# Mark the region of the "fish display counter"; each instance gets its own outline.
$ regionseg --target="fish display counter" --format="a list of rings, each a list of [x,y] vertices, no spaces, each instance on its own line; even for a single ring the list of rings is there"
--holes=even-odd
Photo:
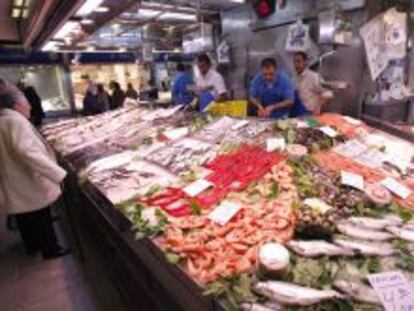
[[[176,107],[165,109],[148,110],[141,107],[128,107],[97,116],[60,122],[44,127],[42,133],[56,151],[71,174],[65,193],[69,213],[81,246],[83,235],[92,237],[102,256],[100,260],[132,309],[142,304],[153,310],[383,310],[386,304],[374,281],[374,277],[398,272],[408,287],[414,285],[414,182],[414,145],[369,126],[360,120],[335,114],[324,114],[318,117],[272,121],[253,118],[244,118],[200,116]],[[408,294],[397,302],[406,307],[413,303],[413,297]]]

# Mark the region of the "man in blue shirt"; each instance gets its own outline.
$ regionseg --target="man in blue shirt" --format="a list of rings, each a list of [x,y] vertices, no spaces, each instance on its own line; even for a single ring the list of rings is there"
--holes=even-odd
[[[194,85],[193,80],[190,74],[186,70],[185,65],[180,62],[177,66],[177,74],[174,80],[172,88],[172,97],[175,105],[182,105],[184,106],[190,104],[194,98],[194,96],[190,90],[189,91],[189,86]]]
[[[259,117],[265,117],[277,119],[288,117],[290,111],[294,104],[295,94],[293,83],[287,76],[277,71],[277,62],[272,58],[267,58],[262,61],[262,72],[257,75],[252,81],[250,85],[250,101],[257,109]]]

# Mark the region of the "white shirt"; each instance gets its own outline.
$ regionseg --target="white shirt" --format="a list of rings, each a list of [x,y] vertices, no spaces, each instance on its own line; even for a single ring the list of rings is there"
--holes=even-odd
[[[200,72],[197,76],[196,79],[196,85],[198,88],[205,89],[213,89],[212,93],[215,99],[216,99],[222,94],[227,92],[227,90],[222,75],[215,70],[211,69],[210,69],[204,77]]]
[[[303,103],[307,109],[311,112],[319,112],[321,107],[320,97],[326,93],[328,96],[329,91],[323,88],[321,84],[321,78],[319,74],[308,69],[306,69],[303,73],[296,77],[296,83],[299,95]]]

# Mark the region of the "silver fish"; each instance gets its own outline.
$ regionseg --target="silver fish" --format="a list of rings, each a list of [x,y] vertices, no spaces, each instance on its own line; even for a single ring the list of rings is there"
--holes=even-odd
[[[399,227],[394,226],[390,227],[387,227],[387,231],[391,232],[393,235],[399,238],[407,241],[414,242],[414,230],[410,230],[405,227]]]
[[[341,292],[359,302],[381,305],[381,301],[380,300],[373,289],[369,286],[360,283],[347,281],[343,280],[338,280],[333,283],[333,287]]]
[[[392,255],[397,252],[395,248],[389,243],[380,243],[376,242],[362,241],[348,240],[339,238],[335,238],[333,242],[341,247],[350,248],[354,250],[363,255],[372,256],[381,256],[383,257]]]
[[[267,297],[272,300],[282,304],[287,305],[308,306],[324,301],[337,298],[342,299],[346,297],[334,290],[319,290],[311,288],[299,286],[294,284],[276,281],[268,281],[266,282],[260,282],[256,284],[255,289],[257,292]]]
[[[393,235],[387,232],[373,230],[355,225],[351,223],[346,221],[343,221],[339,223],[338,222],[337,227],[338,231],[348,236],[361,239],[367,240],[384,241],[393,239]]]
[[[267,302],[263,304],[257,303],[244,303],[241,305],[241,309],[244,311],[281,311],[283,310],[283,306],[279,304],[271,302]]]
[[[360,226],[366,227],[366,228],[374,230],[384,230],[386,227],[399,225],[403,222],[398,218],[381,218],[379,219],[367,217],[351,217],[346,220],[348,221],[355,225]]]
[[[340,247],[334,244],[321,240],[315,241],[291,241],[287,243],[287,247],[296,253],[302,256],[312,258],[323,256],[354,256],[355,252],[352,249]]]

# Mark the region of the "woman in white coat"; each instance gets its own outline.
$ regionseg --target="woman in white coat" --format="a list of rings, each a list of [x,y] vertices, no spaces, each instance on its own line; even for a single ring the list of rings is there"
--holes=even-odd
[[[49,259],[59,257],[69,252],[61,248],[57,240],[50,211],[50,206],[57,201],[61,194],[60,184],[65,177],[66,173],[57,163],[53,153],[36,130],[28,120],[30,116],[30,106],[24,96],[19,90],[0,78],[0,187],[3,193],[3,198],[1,208],[5,210],[7,214],[15,216],[27,254],[35,254],[40,251],[44,259]]]

